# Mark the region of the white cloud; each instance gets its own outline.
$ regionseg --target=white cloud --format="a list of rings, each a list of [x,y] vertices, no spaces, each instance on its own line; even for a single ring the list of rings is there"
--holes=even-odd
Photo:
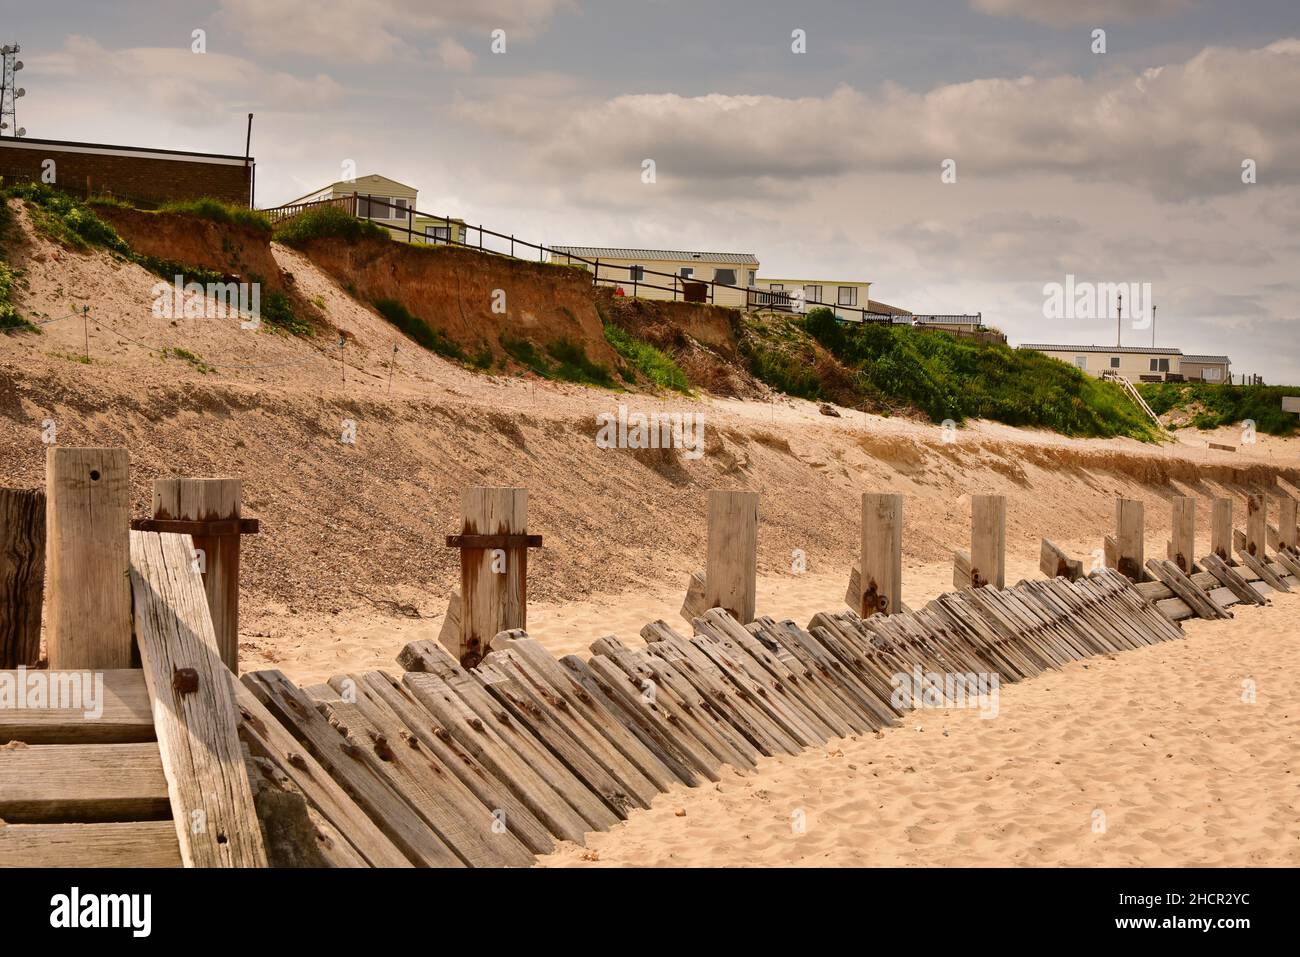
[[[439,60],[444,69],[459,71],[467,71],[471,69],[476,60],[476,56],[454,39],[449,37],[445,37],[438,43],[436,51]]]
[[[1241,191],[1240,164],[1245,157],[1258,161],[1261,183],[1300,183],[1300,99],[1281,92],[1300,88],[1300,40],[1284,40],[1260,49],[1207,48],[1188,60],[1139,72],[1119,70],[1085,78],[1070,75],[972,80],[918,93],[892,86],[870,93],[843,86],[824,96],[633,94],[602,101],[511,94],[459,105],[460,118],[512,139],[529,150],[538,169],[566,178],[638,172],[643,158],[656,160],[659,184],[671,189],[723,190],[753,188],[772,178],[784,184],[869,170],[887,170],[937,176],[942,159],[956,159],[959,183],[1040,173],[1135,185],[1168,199]]]
[[[491,29],[505,29],[508,39],[526,39],[536,35],[557,12],[574,8],[573,0],[221,0],[221,21],[241,35],[249,48],[260,53],[289,54],[326,58],[343,57],[351,61],[376,62],[388,57],[417,57],[422,46],[451,31],[480,31],[485,50]],[[440,49],[437,54],[445,62],[445,57]]]
[[[1139,19],[1154,18],[1181,13],[1194,7],[1198,0],[970,0],[974,9],[987,14],[1020,18],[1042,24],[1057,26],[1083,24],[1099,26],[1115,22],[1127,22]]]

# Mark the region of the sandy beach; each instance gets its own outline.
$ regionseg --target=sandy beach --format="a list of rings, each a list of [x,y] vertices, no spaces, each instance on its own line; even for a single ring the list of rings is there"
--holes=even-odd
[[[793,757],[763,759],[755,774],[728,773],[720,783],[667,793],[608,832],[589,835],[585,848],[568,842],[540,862],[544,866],[1293,866],[1300,864],[1300,789],[1293,681],[1300,659],[1300,595],[1275,595],[1271,608],[1237,607],[1231,622],[1186,621],[1186,640],[1071,664],[1062,671],[1001,688],[997,718],[983,719],[978,710],[923,710],[910,713],[901,725],[874,735],[842,739]]]

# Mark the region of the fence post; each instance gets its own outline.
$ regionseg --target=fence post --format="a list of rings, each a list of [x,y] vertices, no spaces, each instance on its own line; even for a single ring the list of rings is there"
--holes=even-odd
[[[878,613],[889,615],[899,613],[902,607],[901,590],[902,565],[901,552],[903,521],[902,495],[890,493],[864,493],[862,497],[859,588],[856,609],[863,618]]]
[[[1267,499],[1262,493],[1252,493],[1247,496],[1247,513],[1246,546],[1247,553],[1262,560],[1265,556],[1267,520]]]
[[[1173,501],[1172,510],[1171,539],[1168,557],[1186,574],[1191,574],[1195,566],[1195,524],[1197,499],[1193,497],[1176,497]]]
[[[221,534],[202,534],[198,529],[191,533],[195,553],[194,558],[202,577],[221,659],[232,672],[238,674],[239,575],[241,538],[238,528],[242,503],[242,480],[235,478],[176,478],[155,479],[151,514],[155,520],[199,522],[234,522],[234,528]]]
[[[43,491],[0,488],[0,669],[35,666],[39,658],[46,546],[46,497]]]
[[[408,222],[407,226],[408,240],[408,244],[413,242],[413,207],[408,206]]]
[[[1144,505],[1140,501],[1121,499],[1117,501],[1117,532],[1116,536],[1117,556],[1117,569],[1132,581],[1139,582],[1144,580],[1145,557],[1144,552]]]
[[[523,488],[495,487],[472,487],[464,490],[462,497],[463,532],[447,537],[447,546],[461,548],[461,604],[458,646],[449,649],[466,668],[473,668],[487,651],[493,638],[501,631],[526,628],[527,548],[541,546],[540,536],[527,536],[527,490]]]
[[[1283,492],[1280,499],[1279,514],[1279,544],[1283,547],[1294,551],[1300,542],[1300,530],[1297,526],[1297,500],[1290,495]]]
[[[1002,495],[972,495],[971,551],[971,587],[991,585],[999,589],[1005,588],[1005,549],[1006,497]]]
[[[49,583],[49,603],[47,645],[49,664],[52,669],[119,669],[132,667],[133,635],[129,573],[129,456],[126,449],[50,447],[47,451],[47,572]]]
[[[759,508],[759,494],[749,491],[710,490],[708,501],[708,536],[705,581],[705,607],[723,607],[744,625],[755,619],[757,543]]]
[[[1212,505],[1211,552],[1226,562],[1232,563],[1233,547],[1233,504],[1230,498],[1214,498]]]

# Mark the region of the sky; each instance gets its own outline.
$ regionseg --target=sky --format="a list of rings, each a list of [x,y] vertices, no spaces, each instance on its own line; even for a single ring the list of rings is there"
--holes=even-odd
[[[1300,385],[1300,3],[1295,0],[904,0],[885,2],[722,0],[247,0],[24,4],[0,0],[0,40],[23,45],[18,123],[33,137],[242,154],[250,111],[259,207],[277,205],[341,178],[348,163],[419,188],[418,208],[543,243],[753,252],[763,276],[872,281],[872,298],[923,313],[979,313],[1014,342],[1151,345],[1232,357],[1233,371]],[[1132,283],[1122,323],[1113,297],[1050,309],[1050,289]],[[1150,288],[1141,314],[1133,315],[1134,294]]]

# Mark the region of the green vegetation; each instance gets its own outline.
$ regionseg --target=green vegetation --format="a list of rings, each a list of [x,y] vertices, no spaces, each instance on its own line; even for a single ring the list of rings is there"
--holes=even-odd
[[[1213,429],[1221,426],[1237,424],[1248,419],[1255,421],[1257,431],[1276,436],[1290,436],[1300,431],[1300,416],[1281,410],[1282,397],[1300,396],[1300,387],[1231,385],[1209,383],[1161,382],[1137,384],[1139,392],[1158,415],[1181,409],[1192,413],[1191,426],[1198,429]]]
[[[685,373],[669,355],[649,343],[635,337],[622,328],[607,322],[604,326],[604,334],[611,347],[632,367],[657,386],[690,395],[691,389]]]
[[[359,219],[337,206],[323,206],[311,209],[296,216],[280,225],[274,232],[275,239],[286,245],[298,247],[312,239],[330,237],[341,238],[350,243],[366,238],[390,239],[388,230],[369,221]]]
[[[1157,440],[1159,433],[1117,385],[1087,376],[1078,369],[1038,353],[902,326],[841,324],[830,309],[819,308],[783,323],[747,323],[744,345],[752,373],[775,388],[803,398],[844,402],[845,395],[864,406],[906,406],[919,410],[937,424],[949,418],[959,423],[970,417],[984,418],[1017,426],[1048,428],[1064,434],[1085,437],[1127,436],[1147,441]],[[824,349],[837,363],[822,361],[812,343]]]
[[[273,226],[266,213],[212,198],[199,198],[199,199],[168,202],[159,207],[158,212],[187,214],[225,224],[232,224],[249,227],[266,232],[273,232]]]
[[[461,347],[442,332],[433,328],[424,320],[411,314],[400,302],[390,299],[374,300],[374,307],[383,317],[413,340],[441,357],[457,361],[464,361],[466,357]]]
[[[514,338],[503,334],[500,339],[502,347],[513,360],[543,378],[577,383],[611,389],[618,388],[610,369],[604,365],[589,359],[582,344],[566,339],[561,339],[546,345],[543,354],[531,340]]]
[[[0,332],[8,333],[17,331],[40,332],[39,328],[19,314],[12,302],[12,294],[19,275],[6,263],[0,261]]]
[[[85,354],[79,353],[71,353],[58,350],[54,350],[47,353],[48,356],[87,365],[94,364],[94,360]]]
[[[502,334],[499,341],[506,354],[517,363],[529,369],[543,378],[552,378],[550,365],[531,340],[511,337],[507,334]]]
[[[160,354],[162,358],[174,357],[188,363],[201,373],[208,374],[216,371],[215,367],[208,364],[199,356],[185,348],[164,348]]]
[[[99,218],[88,205],[49,185],[25,183],[6,187],[0,194],[4,199],[17,198],[25,200],[28,204],[35,227],[61,244],[73,249],[85,249],[92,245],[101,246],[127,257],[133,257],[130,248],[111,226]]]
[[[260,309],[260,319],[273,328],[297,336],[307,336],[312,331],[309,323],[294,312],[291,301],[285,293],[277,291],[269,291],[263,282]]]

